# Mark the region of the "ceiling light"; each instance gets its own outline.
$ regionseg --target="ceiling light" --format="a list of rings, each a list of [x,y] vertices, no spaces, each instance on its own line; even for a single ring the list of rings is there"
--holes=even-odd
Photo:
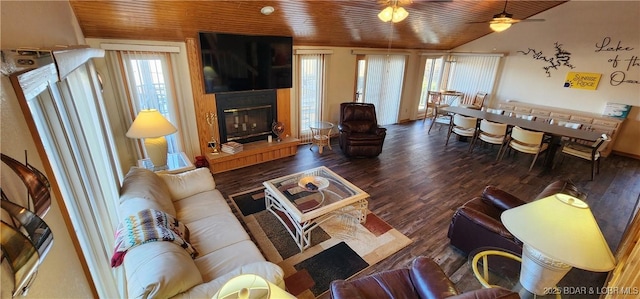
[[[490,23],[490,27],[493,31],[497,32],[501,32],[511,27],[511,18],[494,18]]]
[[[262,7],[261,10],[260,10],[263,15],[269,15],[275,11],[274,7],[270,6],[264,6],[266,7]]]
[[[391,21],[395,23],[399,22],[405,19],[409,14],[404,8],[397,5],[397,1],[395,1],[389,6],[388,6],[381,11],[378,15],[379,19],[383,21],[383,22],[387,22]]]

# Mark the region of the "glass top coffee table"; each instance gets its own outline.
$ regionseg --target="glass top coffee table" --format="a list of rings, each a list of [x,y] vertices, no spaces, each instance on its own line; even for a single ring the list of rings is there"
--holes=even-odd
[[[323,222],[337,215],[345,215],[355,217],[361,224],[366,221],[369,194],[362,190],[327,168],[323,166],[305,171],[289,175],[264,182],[265,190],[265,199],[266,209],[275,215],[289,232],[302,252],[311,245],[311,231],[317,227]]]

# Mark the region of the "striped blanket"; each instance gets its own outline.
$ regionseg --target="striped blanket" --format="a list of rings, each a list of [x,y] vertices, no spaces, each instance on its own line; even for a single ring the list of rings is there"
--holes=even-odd
[[[120,222],[115,234],[115,248],[111,263],[111,267],[117,267],[121,265],[128,250],[139,245],[150,242],[159,241],[170,241],[184,248],[194,259],[198,254],[194,247],[189,243],[189,231],[187,227],[172,216],[161,211],[150,209],[139,211],[136,215],[130,215]]]

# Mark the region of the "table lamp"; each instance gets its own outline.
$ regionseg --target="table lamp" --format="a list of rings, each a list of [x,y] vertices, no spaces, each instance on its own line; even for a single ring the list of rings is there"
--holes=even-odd
[[[167,163],[167,152],[168,148],[165,136],[176,132],[178,130],[155,109],[149,109],[147,110],[141,110],[133,122],[126,134],[127,137],[132,138],[144,138],[144,143],[147,155],[153,165],[155,170],[163,169]]]
[[[527,290],[538,295],[543,295],[554,288],[566,273],[573,267],[596,272],[606,272],[612,270],[615,266],[615,259],[588,205],[583,201],[569,195],[559,193],[515,208],[509,209],[502,213],[501,219],[505,227],[517,238],[524,243],[520,276],[520,283]]]
[[[243,274],[233,278],[223,285],[221,289],[214,295],[213,299],[233,299],[237,298],[240,299],[271,298],[286,299],[290,298],[295,299],[295,297],[260,276],[253,274]]]

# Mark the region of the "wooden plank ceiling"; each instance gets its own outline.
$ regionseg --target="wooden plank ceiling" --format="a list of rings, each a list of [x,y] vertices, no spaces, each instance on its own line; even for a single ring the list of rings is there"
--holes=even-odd
[[[399,23],[384,23],[376,16],[386,5],[388,1],[376,0],[325,1],[311,0],[266,1],[91,1],[69,0],[86,38],[106,38],[175,41],[183,41],[188,37],[196,38],[199,31],[234,33],[241,34],[290,36],[294,37],[294,45],[383,48],[414,49],[449,50],[490,33],[488,23],[468,24],[468,22],[490,21],[494,14],[501,13],[506,2],[489,0],[477,1],[458,1],[414,0],[402,5],[409,13],[408,18]],[[567,1],[510,1],[505,9],[517,19],[525,19]],[[262,15],[259,10],[266,5],[275,7],[275,11],[270,15]],[[513,26],[537,26],[535,22],[517,24]]]

